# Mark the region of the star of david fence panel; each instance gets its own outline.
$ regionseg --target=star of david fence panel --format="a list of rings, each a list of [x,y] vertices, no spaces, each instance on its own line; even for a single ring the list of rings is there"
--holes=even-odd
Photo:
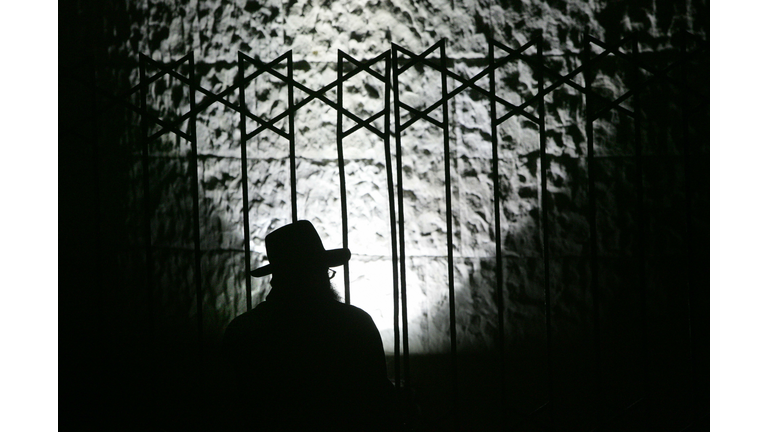
[[[443,407],[428,413],[461,430],[474,420],[460,414],[473,384],[462,379],[470,374],[460,352],[461,338],[467,330],[457,297],[454,236],[462,223],[452,202],[456,194],[452,178],[457,170],[455,106],[458,95],[469,94],[487,103],[492,211],[493,254],[491,268],[495,318],[492,367],[495,378],[488,386],[498,398],[490,423],[525,429],[606,430],[633,423],[651,427],[663,401],[660,388],[652,388],[649,377],[661,363],[652,355],[659,332],[654,329],[652,299],[660,295],[655,265],[665,258],[656,254],[660,236],[649,234],[666,210],[654,207],[661,200],[680,211],[678,231],[684,233],[676,245],[685,257],[680,277],[686,289],[676,294],[687,307],[688,363],[694,365],[690,303],[697,287],[693,260],[697,214],[704,211],[695,192],[696,167],[707,148],[695,142],[696,118],[706,112],[709,96],[688,81],[691,62],[706,53],[706,43],[682,34],[678,50],[662,68],[648,60],[653,53],[642,52],[634,35],[611,45],[585,34],[578,65],[552,65],[541,34],[515,49],[492,39],[479,71],[469,77],[457,71],[442,40],[419,54],[393,43],[390,49],[368,60],[358,60],[339,49],[334,80],[315,91],[296,79],[291,50],[268,63],[239,52],[235,81],[217,92],[205,88],[195,74],[194,52],[167,64],[139,54],[139,84],[116,96],[94,89],[110,106],[121,105],[140,117],[141,172],[144,248],[150,320],[160,327],[161,304],[169,294],[157,291],[158,265],[153,223],[152,176],[151,145],[170,135],[189,146],[187,171],[192,211],[193,264],[192,275],[199,341],[204,337],[205,292],[199,187],[206,182],[201,176],[197,131],[198,114],[214,106],[238,116],[243,260],[237,264],[247,276],[252,264],[251,201],[249,154],[252,142],[267,131],[287,142],[291,220],[298,220],[296,114],[317,100],[336,112],[336,157],[343,247],[349,247],[348,194],[344,139],[363,129],[381,140],[384,151],[376,154],[385,165],[392,279],[393,379],[399,394],[406,395],[414,388],[429,394],[422,384],[423,367],[412,363],[409,294],[409,220],[414,218],[412,202],[406,202],[405,158],[414,148],[404,148],[403,139],[416,127],[433,128],[442,139],[442,160],[446,279],[450,363],[444,383]],[[533,295],[543,341],[537,397],[520,404],[527,390],[514,387],[519,363],[510,340],[516,327],[519,275],[511,263],[519,254],[507,228],[515,217],[504,200],[532,192],[538,202],[534,265],[541,276]],[[583,308],[591,315],[589,328],[579,330],[591,334],[591,350],[580,364],[592,373],[581,381],[568,381],[558,346],[566,344],[568,312],[561,306],[568,296],[569,271],[585,291]],[[547,111],[552,99],[561,95],[583,102],[578,111],[585,139],[567,150],[584,157],[571,157],[551,138],[553,129],[565,127],[551,120],[560,113]],[[538,179],[534,187],[510,192],[510,148],[526,145],[509,132],[511,120],[536,133],[528,165]],[[383,86],[383,105],[362,114],[345,106],[345,84],[362,75]],[[187,93],[183,114],[162,115],[149,104],[148,89],[166,79],[174,79]],[[259,99],[248,96],[249,87],[264,75],[288,89],[285,104],[267,118],[257,112]],[[662,101],[675,100],[682,126],[673,138],[674,155],[661,155]],[[587,382],[589,389],[587,420],[576,422],[561,413],[582,405],[562,403],[563,388]],[[615,325],[617,321],[640,342],[631,361],[625,361]],[[414,87],[407,77],[415,72],[417,76],[434,73],[440,76],[422,90],[438,99],[413,98]],[[671,197],[658,190],[656,178],[669,175],[664,169],[673,165],[678,186]],[[582,235],[584,255],[575,258],[561,244],[568,235]],[[624,266],[621,294],[606,290],[606,277],[615,277],[611,265]],[[344,302],[355,305],[351,289],[350,264],[343,266]],[[631,391],[618,391],[610,386],[616,374],[631,377]],[[563,167],[583,162],[580,179],[563,179]],[[246,310],[252,309],[254,294],[250,277],[244,277]],[[559,198],[564,194],[578,195],[580,208],[564,208]],[[606,146],[607,131],[628,131],[617,139],[619,150]],[[605,73],[618,75],[621,88],[605,89]],[[581,227],[567,227],[567,212],[580,213]],[[528,72],[536,84],[522,88],[514,78]],[[627,183],[608,193],[616,176],[631,177]],[[405,428],[420,424],[417,418],[404,414],[401,422]],[[614,314],[622,308],[633,312],[625,322]],[[678,429],[687,428],[698,419],[687,417]],[[609,240],[615,237],[619,249],[611,249]]]

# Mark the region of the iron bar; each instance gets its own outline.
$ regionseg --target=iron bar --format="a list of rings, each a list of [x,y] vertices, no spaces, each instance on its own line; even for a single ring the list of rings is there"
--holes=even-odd
[[[549,401],[553,401],[553,373],[552,350],[551,296],[549,240],[548,197],[547,184],[547,176],[548,168],[546,146],[546,108],[543,94],[544,88],[544,77],[543,36],[539,35],[537,45],[537,56],[540,69],[537,74],[538,80],[538,94],[542,96],[538,99],[539,140],[541,191],[542,239],[542,245],[544,264],[545,315],[547,362],[547,392]],[[549,404],[549,412],[553,408]]]
[[[252,287],[250,271],[251,262],[250,253],[250,235],[248,185],[247,158],[247,147],[246,120],[245,113],[247,109],[245,101],[245,81],[243,80],[244,68],[244,57],[242,53],[238,51],[238,75],[240,83],[239,91],[240,117],[240,136],[241,158],[241,176],[242,192],[243,222],[244,238],[245,270],[246,298],[246,307],[249,312],[252,308]]]
[[[583,68],[586,93],[585,91],[586,131],[587,136],[588,192],[590,235],[590,289],[592,293],[594,330],[595,334],[595,379],[596,417],[600,418],[602,411],[602,398],[601,367],[602,363],[601,350],[600,314],[597,253],[596,199],[595,192],[595,182],[594,137],[592,117],[591,74],[590,60],[591,50],[588,32],[585,32],[582,64],[587,66]]]
[[[400,340],[399,307],[398,264],[396,211],[395,204],[390,141],[390,127],[391,67],[392,63],[390,55],[385,56],[385,97],[384,136],[385,162],[387,177],[387,185],[389,205],[392,264],[393,290],[393,311],[394,353],[394,363],[395,385],[399,395],[401,385],[400,378]]]
[[[689,89],[686,83],[681,81],[675,80],[672,78],[663,74],[663,71],[659,71],[638,61],[637,65],[641,68],[655,76],[665,80],[683,89]],[[596,45],[610,52],[618,57],[622,58],[631,62],[633,61],[631,56],[618,50],[618,46],[622,45],[622,43],[613,46],[609,46],[603,42],[595,38],[590,36],[590,41]],[[696,91],[697,93],[708,101],[709,97]],[[665,70],[669,69],[669,65],[666,69]]]
[[[194,174],[193,178],[194,184],[192,190],[193,202],[194,235],[195,265],[194,272],[198,321],[199,347],[202,352],[203,326],[203,298],[202,279],[201,258],[200,235],[199,194],[198,186],[200,182],[198,168],[198,157],[197,148],[196,125],[197,116],[195,113],[190,119],[188,124],[189,134],[192,139],[190,142],[191,150],[191,165],[190,169]],[[195,78],[194,68],[195,69],[194,55],[190,51],[189,58],[189,82],[194,84]],[[195,112],[195,91],[194,86],[189,84],[190,110]]]
[[[182,57],[177,60],[165,65],[155,61],[146,55],[139,53],[139,68],[145,68],[144,80],[140,80],[140,84],[133,86],[128,90],[116,96],[115,99],[125,99],[137,92],[141,93],[142,90],[146,91],[146,88],[151,84],[167,74],[167,70],[174,69],[180,65],[187,61],[187,56]],[[152,62],[161,71],[148,78],[146,76],[146,68],[147,62]],[[144,63],[142,66],[142,60]]]
[[[492,96],[490,101],[492,151],[492,176],[494,195],[494,236],[496,256],[496,303],[497,309],[500,376],[500,393],[502,398],[500,418],[502,418],[505,411],[503,402],[506,397],[505,344],[504,311],[504,277],[501,226],[501,203],[498,137],[496,122],[496,102],[495,97],[496,93],[495,70],[496,69],[494,47],[495,42],[491,41],[489,45],[489,89]]]
[[[488,67],[470,79],[466,79],[449,70],[444,71],[449,77],[463,83],[448,94],[449,99],[469,87],[496,101],[505,105],[517,114],[523,115],[527,117],[532,121],[537,122],[535,118],[521,108],[509,102],[495,96],[491,96],[489,92],[474,84],[490,72]],[[421,112],[409,106],[404,106],[411,111],[415,111],[414,116],[402,127],[405,129],[419,119],[431,119],[426,115],[441,105],[441,101],[437,101],[432,105]],[[427,59],[421,58],[423,63],[437,70],[442,68]],[[532,45],[532,40],[516,50],[510,50],[513,54],[523,51]],[[513,59],[512,55],[500,60],[497,64],[497,68],[505,64]],[[423,57],[423,55],[418,56],[404,48],[399,47],[402,51],[411,56],[416,57]],[[438,127],[442,127],[436,121],[432,120]]]
[[[353,64],[356,68],[361,69],[361,73],[363,71],[367,72],[372,75],[380,81],[385,82],[386,78],[386,71],[384,75],[374,70],[370,67],[374,64],[382,60],[386,60],[389,56],[389,52],[385,52],[369,60],[360,61],[349,55],[343,52],[341,52],[343,58]],[[349,78],[344,78],[345,81]]]
[[[406,70],[415,64],[420,62],[429,66],[435,69],[440,69],[440,67],[425,57],[437,47],[437,44],[436,44],[420,55],[417,55],[403,47],[398,46],[398,49],[413,58],[418,58],[418,60],[409,61],[401,70]],[[506,50],[511,54],[516,55],[534,45],[535,40],[531,40],[519,48],[513,50],[497,42],[494,43]],[[461,82],[465,81],[462,77],[450,71],[446,71],[449,77],[453,78]],[[512,59],[508,57],[505,57],[498,62],[499,67]],[[487,69],[480,73],[484,74],[478,77],[478,79],[488,73]]]
[[[170,131],[183,138],[191,142],[191,137],[186,133],[182,131],[176,127],[171,127],[171,124],[147,112],[147,117],[151,119],[155,122],[163,126],[160,130],[154,133],[154,134],[147,138],[148,142],[152,142],[164,134]]]
[[[436,104],[426,110],[422,111],[412,107],[405,103],[401,102],[401,106],[409,111],[413,114],[409,119],[403,126],[404,130],[417,121],[421,119],[428,121],[433,124],[439,128],[443,128],[447,126],[431,117],[432,116],[427,115],[430,110],[439,107],[442,103],[442,97]]]
[[[558,80],[553,83],[542,91],[541,98],[553,91],[562,84],[566,84],[584,93],[589,93],[593,98],[606,99],[571,81],[572,78],[581,73],[587,68],[589,63],[581,63],[583,64],[566,75],[562,76],[548,68],[544,67],[544,71],[558,78]],[[522,60],[528,60],[527,57],[521,54],[522,50],[520,49],[513,51],[502,44],[497,44],[499,47],[511,53],[515,56]],[[522,110],[538,100],[537,97],[529,100],[516,108]],[[604,52],[591,59],[591,62],[595,62],[601,58],[609,56],[609,52]],[[515,114],[510,112],[497,121],[502,122]],[[538,64],[538,61],[529,61],[535,68]],[[628,39],[624,38],[618,45],[622,44]],[[531,120],[537,123],[537,120]]]
[[[338,84],[337,80],[317,91],[313,91],[272,69],[266,69],[286,57],[286,53],[260,70],[252,74],[243,81],[249,81],[262,73],[267,72],[286,82],[291,82],[297,87],[311,96],[303,100],[292,109],[287,110],[278,116],[270,120],[264,120],[246,111],[246,116],[262,124],[258,129],[246,136],[250,138],[268,128],[288,139],[288,134],[274,127],[274,123],[293,113],[307,103],[316,98],[321,100],[335,109],[341,109],[345,115],[356,120],[358,124],[355,130],[362,124],[376,134],[381,136],[381,132],[368,126],[372,119],[363,120],[321,95]],[[449,93],[448,99],[469,86],[488,95],[486,90],[472,84],[487,74],[487,69],[470,80],[466,80],[449,70],[445,72],[451,77],[460,81],[462,85]],[[219,95],[215,95],[204,89],[198,89],[211,97],[204,102],[207,106],[214,102],[210,99],[221,102],[230,108],[237,109],[234,105],[223,99]],[[426,114],[440,105],[439,101],[423,112],[418,112],[417,117],[409,120],[408,124],[403,126],[404,130],[416,120],[426,116]],[[499,102],[514,110],[519,111],[536,101],[534,100],[528,101],[524,106],[518,107],[506,101],[496,98]],[[369,66],[374,61],[368,60],[365,64],[358,62],[362,69],[368,71],[381,79],[380,74],[371,70]],[[244,54],[245,58],[258,65],[263,63]],[[362,70],[355,70],[342,79],[347,80]],[[536,118],[523,111],[516,114],[527,115],[530,120],[538,122]],[[532,44],[529,43],[515,51],[509,51],[519,55],[517,52],[526,48]],[[417,110],[401,102],[401,106],[413,111]],[[185,120],[190,113],[180,118],[177,122]],[[440,68],[425,60],[425,63],[438,69]],[[511,60],[511,56],[503,60],[503,62]],[[222,94],[229,92],[234,86],[226,90]],[[442,127],[439,122],[433,121],[437,126]],[[356,61],[345,54],[345,58]],[[344,134],[348,134],[354,131],[348,131]],[[175,73],[173,70],[167,73]],[[402,48],[404,52],[409,52]],[[164,132],[160,131],[156,135]]]
[[[524,106],[522,107],[517,106],[494,95],[492,97],[489,92],[475,84],[479,80],[489,73],[489,67],[485,69],[470,79],[466,79],[455,73],[446,69],[446,74],[451,78],[458,81],[462,84],[446,95],[450,99],[457,94],[467,88],[471,88],[496,101],[503,104],[510,109],[516,114],[524,115],[532,121],[538,121],[530,114],[523,110]],[[405,107],[411,111],[415,112],[413,117],[403,126],[404,129],[420,119],[431,119],[426,115],[441,105],[441,101],[437,101],[423,111],[419,111],[406,105]],[[498,62],[497,68],[507,63],[513,59],[513,55],[509,55]],[[440,70],[440,66],[436,65],[425,58],[424,63],[437,70]],[[530,46],[531,46],[531,41],[519,49],[512,51],[516,54]],[[439,128],[440,124],[433,120],[433,121]]]
[[[191,140],[188,134],[181,131],[181,130],[167,122],[149,113],[146,103],[147,90],[149,83],[144,83],[146,80],[146,64],[149,58],[141,53],[140,58],[140,82],[143,83],[139,85],[141,101],[140,102],[140,107],[138,110],[130,103],[126,104],[128,108],[133,110],[139,114],[144,122],[142,128],[146,129],[143,134],[142,140],[146,141],[147,145],[151,140],[147,138],[149,127],[146,120],[151,119],[156,123],[174,132],[178,135],[188,140]],[[156,75],[158,79],[166,74],[158,73]],[[141,76],[142,69],[144,71],[143,80]],[[183,59],[184,60],[188,59],[186,55]]]
[[[349,244],[348,239],[348,220],[346,196],[346,186],[344,165],[343,144],[343,115],[340,109],[335,111],[337,112],[337,127],[336,142],[338,157],[338,161],[340,185],[340,197],[342,225],[342,239],[344,248],[348,248]],[[343,108],[343,62],[342,51],[338,49],[337,80],[337,105]],[[349,266],[348,262],[343,265],[344,273],[344,283],[345,303],[350,305]]]
[[[293,110],[294,104],[294,98],[293,89],[294,85],[293,74],[293,70],[292,51],[288,51],[287,61],[288,91],[288,104],[290,115],[288,116],[289,124],[289,146],[290,168],[291,196],[292,222],[298,221],[297,200],[296,158],[294,123],[295,111]]]
[[[352,127],[346,131],[342,132],[342,138],[345,138],[360,129],[364,127],[369,128],[371,123],[386,114],[385,110],[383,110],[377,113],[365,120],[359,123]],[[384,134],[380,132],[380,133],[375,134],[384,139]]]
[[[408,329],[407,298],[406,270],[404,212],[403,196],[402,155],[402,149],[401,140],[402,130],[400,126],[399,75],[397,45],[392,44],[392,52],[393,85],[396,153],[397,179],[399,240],[400,278],[402,312],[403,372],[404,386],[407,393],[410,387],[409,336]]]
[[[292,75],[288,77],[272,69],[267,69],[266,72],[285,82],[287,82],[310,96],[289,107],[289,109],[268,121],[264,121],[264,125],[249,134],[248,138],[254,136],[287,116],[292,115],[299,109],[315,99],[318,99],[335,109],[342,109],[344,115],[354,119],[359,122],[365,122],[349,111],[339,107],[337,103],[330,100],[323,94],[337,86],[337,82],[335,81],[327,85],[316,91],[312,90],[292,79]],[[344,75],[344,80],[348,80],[364,70],[364,68],[358,68],[349,73]],[[380,136],[381,132],[370,126],[370,130]],[[376,58],[363,63],[367,66],[374,63]],[[261,62],[251,58],[244,54],[246,58],[257,64]]]
[[[253,73],[246,78],[241,79],[237,79],[238,83],[226,89],[221,93],[217,95],[190,81],[178,72],[152,60],[147,59],[152,62],[166,74],[170,75],[191,86],[207,96],[195,110],[191,110],[173,122],[172,126],[177,127],[184,121],[192,116],[197,114],[215,102],[220,102],[225,106],[239,112],[238,106],[226,100],[224,96],[236,88],[241,84],[245,86],[251,81],[266,71],[262,68]],[[267,122],[246,110],[246,116],[266,126]],[[272,130],[284,137],[288,138],[286,133],[272,125],[267,125]],[[284,58],[284,54],[263,68],[272,67]],[[156,133],[153,137],[161,135],[168,130],[162,129]],[[193,52],[189,52],[184,58],[191,56]]]
[[[667,72],[677,65],[677,61],[667,66],[658,73],[660,74],[654,74],[651,78],[647,79],[622,95],[599,110],[594,115],[595,119],[599,118],[602,114],[615,108],[622,102],[632,96],[641,89],[645,87],[649,84],[664,77],[666,75],[660,75]],[[624,111],[627,113],[634,113],[629,111]],[[636,62],[632,64],[639,64]],[[634,114],[632,114],[633,118]]]
[[[434,44],[426,50],[420,54],[416,54],[405,48],[396,44],[392,44],[395,49],[402,52],[410,57],[406,64],[398,68],[398,74],[404,72],[411,67],[418,63],[426,61],[426,57],[434,51],[439,48],[439,42]],[[394,66],[397,68],[397,65]]]
[[[368,61],[359,61],[340,50],[338,52],[337,87],[337,102],[334,107],[337,108],[337,143],[342,143],[344,138],[363,127],[367,128],[383,139],[384,145],[389,205],[393,276],[393,305],[394,353],[394,370],[398,404],[401,396],[400,391],[401,386],[400,377],[400,340],[398,276],[397,239],[397,231],[394,187],[392,169],[392,161],[390,143],[390,131],[391,63],[391,55],[390,50]],[[352,117],[357,124],[346,131],[343,130],[342,115],[348,111],[343,108],[343,82],[347,79],[343,73],[343,64],[345,60],[353,64],[355,68],[369,73],[377,79],[384,83],[385,88],[383,109],[379,112],[364,120],[356,116]],[[385,71],[384,76],[370,68],[374,63],[383,60],[385,61]],[[370,126],[371,122],[383,116],[384,122],[384,132],[379,131]],[[347,74],[348,78],[355,74]]]
[[[682,65],[684,60],[686,60],[686,56],[682,56],[682,58],[674,62],[659,70],[654,70],[644,65],[639,59],[637,54],[634,54],[630,57],[618,50],[618,45],[612,46],[610,50],[606,49],[602,54],[613,54],[618,57],[629,61],[638,68],[645,70],[651,73],[652,77],[647,79],[640,83],[638,77],[638,84],[632,89],[626,92],[618,98],[608,104],[610,105],[601,108],[594,115],[595,119],[600,117],[603,113],[611,110],[640,90],[656,80],[665,80],[671,84],[676,85],[684,91],[689,91],[689,87],[684,83],[673,79],[665,74],[679,64]],[[702,97],[708,100],[707,96]]]
[[[359,123],[375,134],[381,137],[382,133],[351,112],[338,106],[335,102],[331,101],[319,91],[313,91],[294,81],[293,85],[304,92],[311,93],[311,95],[297,103],[292,107],[272,119],[264,122],[264,124],[252,132],[248,134],[249,138],[258,134],[264,130],[273,126],[278,121],[294,113],[299,109],[315,99],[319,99],[336,110],[341,110],[343,114],[355,120]],[[328,92],[327,88],[322,92]],[[335,80],[332,84],[336,85]]]
[[[336,105],[321,94],[336,86],[336,82],[331,83],[318,91],[314,91],[294,81],[296,87],[310,95],[310,97],[303,100],[294,106],[293,110],[287,110],[271,120],[264,120],[247,111],[245,115],[261,124],[259,128],[248,135],[248,140],[267,128],[287,139],[289,134],[274,127],[274,123],[284,118],[316,98],[321,100],[335,109],[339,109]],[[236,83],[217,95],[196,85],[197,90],[208,96],[197,107],[198,112],[209,106],[214,102],[218,101],[230,108],[237,110],[237,107],[222,98],[240,85]],[[267,64],[245,55],[246,59],[263,68],[243,79],[246,81],[250,81],[262,73],[267,72],[288,83],[289,78],[270,68],[287,57],[288,52]],[[488,91],[472,84],[488,74],[486,69],[468,81],[450,70],[445,72],[452,78],[462,82],[462,86],[458,87],[451,92],[449,98],[466,88],[470,87],[488,96]],[[547,88],[543,94],[547,94],[563,83],[584,92],[584,88],[572,82],[567,78],[577,75],[582,70],[576,69],[560,80]],[[499,61],[498,66],[515,58],[526,60],[526,56],[518,53],[530,46],[531,42],[514,51],[496,42],[500,47],[514,54]],[[537,100],[530,100],[524,106],[519,107],[501,99],[496,100],[519,114],[530,116],[527,112],[518,112],[526,107]],[[189,117],[193,113],[190,112],[171,123],[162,123],[167,127],[175,127]],[[365,122],[346,110],[343,110],[345,115],[356,119],[358,123]],[[178,75],[175,71],[171,70],[166,72],[184,81],[185,77]],[[594,57],[593,61],[610,54],[608,50]],[[166,128],[153,134],[152,139],[166,132]],[[356,70],[345,76],[346,80],[362,70]],[[371,71],[368,65],[363,65],[364,69],[378,76],[375,71]],[[424,60],[424,63],[438,69],[440,69],[428,60]],[[382,134],[372,127],[364,126],[378,135]],[[136,86],[125,94],[129,95],[141,86]],[[557,73],[545,68],[546,72],[559,77]],[[426,112],[418,113],[417,117],[424,115],[432,109],[431,106]],[[509,112],[506,117],[502,119],[500,123],[514,114]],[[600,95],[592,94],[593,98],[604,99]],[[411,53],[406,49],[399,47],[404,53]],[[528,117],[530,121],[538,122],[534,117]],[[175,132],[185,137],[177,128]],[[130,109],[140,111],[128,104]],[[378,59],[373,59],[365,63],[371,63]],[[104,95],[111,99],[117,99],[109,95]],[[164,74],[156,74],[156,79]],[[164,64],[157,67],[166,68]],[[627,110],[619,106],[619,110]],[[435,107],[439,106],[439,101]]]
[[[441,71],[443,124],[444,166],[446,202],[447,259],[448,263],[449,301],[451,352],[451,370],[453,385],[452,400],[454,416],[458,408],[458,377],[457,354],[456,309],[453,252],[452,196],[450,162],[451,157],[450,148],[448,101],[447,78],[446,69],[447,71],[446,39],[442,39],[440,43]]]

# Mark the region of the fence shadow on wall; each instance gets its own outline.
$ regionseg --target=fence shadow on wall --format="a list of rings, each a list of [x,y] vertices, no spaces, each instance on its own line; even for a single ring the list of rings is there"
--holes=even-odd
[[[706,235],[708,228],[708,116],[706,43],[683,33],[667,52],[643,52],[635,36],[610,44],[585,34],[582,51],[559,57],[546,56],[541,35],[514,49],[491,39],[486,58],[472,65],[460,65],[448,58],[444,39],[418,55],[399,45],[369,60],[358,60],[339,50],[335,80],[315,91],[297,80],[291,51],[267,63],[240,52],[233,84],[216,83],[216,92],[201,85],[201,71],[211,65],[196,65],[193,52],[167,65],[139,55],[139,83],[118,96],[96,89],[98,106],[124,109],[129,133],[122,137],[110,136],[103,119],[101,142],[123,141],[123,185],[130,199],[125,238],[115,242],[131,245],[120,266],[145,272],[126,281],[125,322],[139,318],[155,343],[145,357],[162,360],[145,366],[161,400],[177,400],[169,405],[155,403],[155,411],[182,413],[169,423],[194,425],[201,412],[183,406],[192,393],[201,405],[217,387],[215,340],[230,319],[263,299],[267,287],[245,276],[253,262],[264,257],[253,249],[268,231],[299,216],[296,113],[319,102],[336,112],[336,166],[343,247],[350,243],[347,176],[351,176],[343,140],[362,129],[382,141],[376,152],[386,185],[387,215],[391,272],[392,348],[389,372],[402,394],[414,394],[422,413],[404,419],[408,427],[426,430],[460,429],[583,430],[654,428],[679,431],[696,424],[709,399],[702,395],[708,327],[704,299],[708,294]],[[412,130],[426,126],[437,143],[427,143],[434,182],[445,189],[434,210],[442,214],[443,267],[440,306],[426,314],[437,322],[445,344],[436,352],[411,352],[419,337],[409,292],[419,260],[413,225],[420,201],[407,186],[415,150]],[[378,95],[363,111],[345,107],[346,84],[364,74],[379,87],[366,93]],[[283,184],[282,197],[263,208],[286,208],[253,233],[252,214],[262,216],[263,189]],[[464,216],[468,203],[454,204],[458,188],[478,187],[477,198],[493,209],[479,212],[484,223]],[[265,133],[288,154],[267,160],[254,160],[251,146]],[[475,131],[462,116],[460,94],[488,108]],[[280,103],[259,112],[261,85],[272,85],[284,92]],[[200,125],[200,117],[216,109],[230,115],[226,125]],[[485,158],[466,152],[471,133],[487,144]],[[228,140],[230,158],[198,150]],[[469,238],[483,234],[492,249],[476,254]],[[349,264],[344,269],[344,298],[354,304]],[[424,99],[407,97],[431,73]],[[287,180],[260,180],[276,166],[287,173]],[[198,127],[208,128],[206,142],[199,141]],[[92,118],[106,117],[107,108],[97,108]],[[219,137],[220,130],[229,128],[231,135]]]

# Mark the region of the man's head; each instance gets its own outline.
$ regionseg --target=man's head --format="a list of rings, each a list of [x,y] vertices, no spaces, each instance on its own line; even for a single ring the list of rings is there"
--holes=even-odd
[[[258,268],[251,272],[251,276],[258,277],[272,274],[272,287],[287,287],[298,289],[330,286],[328,274],[329,267],[344,265],[350,259],[350,251],[345,248],[329,250],[325,249],[319,236],[313,225],[309,221],[303,220],[281,227],[266,236],[265,240],[269,264]]]

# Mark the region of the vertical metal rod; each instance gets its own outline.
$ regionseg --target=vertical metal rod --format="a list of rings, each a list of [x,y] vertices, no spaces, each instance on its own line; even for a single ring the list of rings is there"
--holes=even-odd
[[[387,55],[385,66],[385,94],[384,135],[385,163],[386,167],[390,220],[390,227],[393,280],[393,309],[394,353],[394,364],[395,384],[398,394],[401,386],[400,379],[400,340],[399,307],[398,264],[396,214],[390,143],[390,118],[391,74],[391,55]]]
[[[337,130],[336,139],[340,184],[340,194],[341,208],[343,247],[348,249],[348,221],[346,195],[346,188],[343,149],[343,116],[342,112],[343,108],[343,59],[341,50],[338,50],[337,77]],[[344,271],[345,303],[350,305],[349,267],[349,263],[345,263],[343,267]]]
[[[542,243],[544,263],[545,314],[547,362],[547,391],[550,404],[550,413],[552,408],[553,392],[552,333],[551,312],[552,308],[551,301],[549,238],[548,198],[547,181],[548,163],[546,149],[546,109],[544,97],[544,68],[543,45],[543,36],[540,35],[537,44],[537,61],[539,65],[538,78],[538,94],[542,96],[538,103],[539,129],[539,138],[541,166],[540,174],[541,178]]]
[[[146,71],[146,60],[144,55],[140,55],[140,60],[139,64],[140,72],[141,122],[142,166],[142,182],[144,198],[144,223],[145,245],[147,290],[149,330],[151,335],[153,335],[154,329],[154,324],[153,301],[155,288],[154,285],[154,259],[152,250],[151,227],[151,202],[149,180],[149,154],[147,108],[146,100],[147,94]]]
[[[245,89],[247,85],[244,81],[244,58],[242,52],[238,52],[238,69],[239,95],[240,131],[241,163],[242,202],[243,210],[244,249],[245,259],[246,306],[249,312],[252,308],[252,290],[250,270],[251,261],[250,254],[249,210],[247,160],[247,139],[246,116],[247,107],[245,101]]]
[[[291,196],[292,216],[292,222],[298,221],[297,202],[297,190],[296,167],[296,153],[295,144],[294,121],[295,113],[293,109],[294,105],[293,82],[293,73],[292,50],[288,52],[287,63],[288,86],[289,130],[289,143],[290,165]]]
[[[504,415],[504,401],[506,396],[505,363],[505,347],[504,312],[503,261],[501,225],[501,199],[498,142],[496,101],[495,64],[494,40],[490,40],[489,49],[489,80],[491,100],[490,110],[491,114],[492,160],[492,175],[494,194],[494,232],[496,251],[496,301],[498,320],[498,334],[500,374],[500,391],[502,399],[500,405],[501,409],[500,418]]]
[[[593,112],[591,90],[590,66],[591,48],[588,30],[584,35],[584,44],[582,64],[584,65],[584,77],[587,143],[588,187],[589,218],[590,230],[590,288],[593,299],[593,315],[595,338],[595,366],[596,414],[598,421],[602,415],[602,397],[601,366],[602,362],[601,353],[601,342],[598,275],[596,209],[594,153]]]
[[[201,259],[200,234],[199,195],[198,187],[199,183],[197,143],[196,130],[196,121],[197,117],[195,95],[195,69],[194,52],[189,52],[189,65],[190,69],[189,74],[190,110],[193,113],[189,120],[188,127],[190,137],[191,155],[191,165],[190,169],[194,174],[193,178],[194,184],[192,190],[193,202],[195,264],[194,272],[197,303],[199,348],[202,350],[203,333],[203,297],[202,282]]]
[[[406,268],[405,243],[404,214],[403,196],[402,155],[400,119],[399,82],[399,75],[397,49],[393,43],[392,48],[393,59],[392,66],[394,75],[393,84],[396,152],[398,208],[399,226],[400,268],[403,336],[403,372],[404,386],[406,390],[410,388],[409,347],[407,301]]]
[[[446,203],[447,258],[448,262],[449,304],[451,351],[452,397],[453,413],[456,414],[458,391],[457,345],[456,322],[456,314],[453,255],[452,208],[452,198],[450,160],[451,156],[450,149],[448,102],[447,73],[446,39],[441,39],[440,44],[441,66],[442,100],[443,122],[442,120],[444,152],[444,168]]]
[[[637,34],[632,41],[633,73],[632,77],[634,90],[633,98],[634,112],[635,168],[636,202],[638,240],[636,250],[638,265],[638,280],[641,299],[640,309],[641,313],[641,349],[643,354],[642,369],[643,396],[647,398],[648,390],[648,365],[649,357],[647,327],[647,303],[646,280],[645,251],[645,222],[642,151],[641,133],[640,129],[641,125],[640,85],[638,41]]]
[[[203,362],[204,346],[204,329],[203,300],[201,252],[199,198],[199,192],[198,188],[200,183],[198,168],[198,160],[196,126],[197,117],[196,106],[196,94],[195,68],[194,51],[189,52],[189,87],[190,109],[191,115],[188,121],[188,131],[190,139],[191,154],[190,169],[192,173],[193,185],[192,189],[194,232],[194,244],[195,262],[194,273],[197,311],[198,343],[198,368],[197,373],[198,385],[202,386],[204,366]]]

